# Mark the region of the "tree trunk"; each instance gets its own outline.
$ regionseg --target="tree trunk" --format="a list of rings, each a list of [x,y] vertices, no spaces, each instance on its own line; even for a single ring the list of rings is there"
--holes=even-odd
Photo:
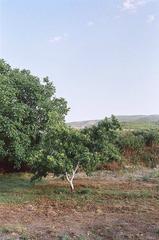
[[[73,181],[71,181],[70,184],[71,192],[74,192],[74,188]]]
[[[73,169],[72,176],[69,176],[71,175],[66,172],[66,178],[69,184],[70,184],[71,192],[74,192],[75,188],[74,190],[74,186],[73,181],[76,173],[79,167],[79,163],[78,163],[75,169],[74,171]]]

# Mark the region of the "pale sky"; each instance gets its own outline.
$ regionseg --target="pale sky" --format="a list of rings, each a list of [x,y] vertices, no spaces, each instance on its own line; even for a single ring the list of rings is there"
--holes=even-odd
[[[48,76],[54,83],[56,87],[58,97],[64,97],[68,102],[68,104],[71,109],[66,121],[86,120],[91,119],[100,119],[111,114],[119,115],[136,114],[159,114],[159,5],[159,0],[0,0],[0,57],[5,59],[11,66],[16,67],[29,69],[32,73],[41,77]]]

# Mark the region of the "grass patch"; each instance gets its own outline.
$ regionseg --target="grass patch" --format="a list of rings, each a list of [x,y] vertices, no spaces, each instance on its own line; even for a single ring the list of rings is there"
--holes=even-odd
[[[26,230],[27,229],[20,225],[3,225],[5,226],[0,226],[0,233],[5,234],[9,234],[14,233],[23,234]]]
[[[75,238],[71,238],[70,236],[65,234],[66,235],[64,235],[60,237],[59,236],[59,240],[73,240],[71,239],[78,240],[87,240],[84,236],[80,236]]]
[[[143,181],[147,182],[153,179],[158,180],[159,180],[159,170],[154,170],[148,174],[143,176],[142,179]]]
[[[50,181],[44,180],[31,186],[30,179],[30,175],[26,174],[10,174],[8,175],[0,175],[0,204],[4,204],[13,203],[17,204],[24,203],[33,202],[43,198],[47,198],[51,200],[65,201],[72,200],[82,204],[85,201],[90,201],[101,202],[111,198],[116,200],[117,199],[135,199],[152,198],[154,195],[152,189],[134,190],[128,190],[130,191],[120,189],[116,186],[111,187],[111,189],[106,189],[103,187],[96,188],[90,187],[81,187],[77,186],[75,193],[71,193],[68,186],[62,186],[63,182],[61,181],[59,186],[55,181]]]

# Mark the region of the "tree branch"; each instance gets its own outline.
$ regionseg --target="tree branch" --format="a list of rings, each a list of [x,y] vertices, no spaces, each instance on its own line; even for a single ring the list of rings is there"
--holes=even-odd
[[[70,179],[68,173],[66,171],[66,175],[65,173],[67,181],[70,182]]]
[[[75,166],[75,171],[74,169],[72,175],[71,180],[73,180],[77,171],[79,167],[79,163],[78,161],[76,168]]]

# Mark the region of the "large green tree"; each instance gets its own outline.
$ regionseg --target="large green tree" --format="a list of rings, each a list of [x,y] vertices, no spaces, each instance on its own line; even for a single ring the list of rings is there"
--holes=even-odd
[[[55,93],[55,88],[53,84],[49,81],[48,77],[44,78],[41,82],[38,77],[31,75],[30,71],[26,70],[12,69],[5,61],[1,59],[0,62],[0,169],[9,169],[20,168],[28,165],[28,157],[32,151],[39,147],[41,140],[46,128],[47,123],[49,119],[49,114],[52,113],[58,115],[58,120],[63,122],[68,110],[66,101],[62,98],[56,98]]]
[[[90,151],[88,145],[89,140],[88,136],[82,133],[78,130],[72,128],[61,122],[55,121],[55,116],[50,113],[50,121],[48,125],[48,128],[44,135],[43,142],[40,149],[36,151],[32,154],[32,168],[34,175],[33,180],[40,178],[45,177],[50,173],[52,173],[56,176],[63,176],[68,182],[71,188],[71,191],[74,191],[74,186],[73,181],[76,174],[79,169],[86,172],[88,174],[93,170],[96,165],[97,160],[94,156]]]
[[[34,175],[33,180],[40,178],[45,177],[50,173],[52,173],[57,176],[64,176],[70,185],[72,191],[74,191],[74,186],[73,181],[76,174],[79,169],[87,174],[91,173],[99,163],[104,163],[110,161],[117,160],[121,159],[120,158],[119,152],[115,146],[115,141],[117,136],[117,132],[120,126],[117,120],[113,116],[110,120],[106,118],[97,125],[83,130],[76,130],[57,120],[55,120],[57,116],[50,114],[49,116],[50,118],[48,124],[47,129],[43,137],[43,141],[40,149],[34,152],[32,156],[32,168]]]

